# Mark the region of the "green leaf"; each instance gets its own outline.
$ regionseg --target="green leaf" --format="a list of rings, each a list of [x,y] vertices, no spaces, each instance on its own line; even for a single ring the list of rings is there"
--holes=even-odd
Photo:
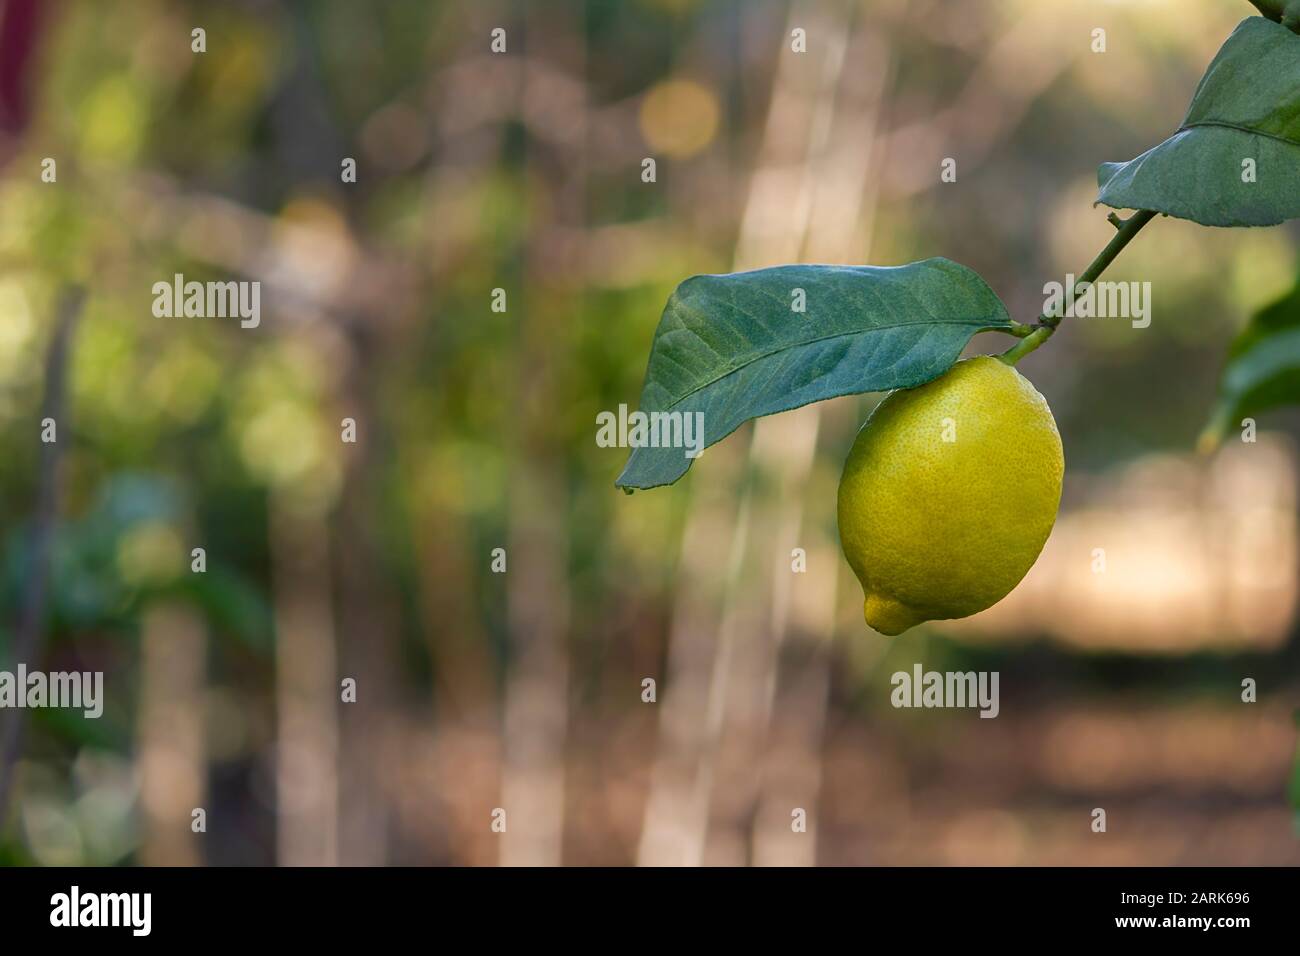
[[[1198,86],[1181,127],[1171,138],[1127,163],[1103,163],[1098,172],[1099,202],[1116,208],[1149,209],[1212,226],[1269,226],[1300,215],[1300,37],[1281,25],[1258,16],[1243,20],[1223,45]],[[1243,160],[1255,160],[1255,182],[1243,182]]]
[[[733,274],[696,276],[681,283],[668,301],[654,337],[640,403],[641,413],[700,413],[703,417],[703,448],[716,443],[749,419],[795,408],[831,397],[919,385],[947,371],[976,332],[1013,328],[1004,305],[975,272],[947,259],[933,258],[899,267],[791,265]],[[643,447],[635,447],[616,484],[627,490],[671,484],[686,472],[692,461],[684,447]],[[794,311],[798,290],[804,290],[805,312]]]
[[[1227,430],[1245,418],[1279,406],[1300,403],[1300,282],[1287,295],[1257,312],[1229,346],[1227,361],[1219,383],[1217,404],[1210,423],[1201,438],[1202,447],[1208,451],[1217,445]]]

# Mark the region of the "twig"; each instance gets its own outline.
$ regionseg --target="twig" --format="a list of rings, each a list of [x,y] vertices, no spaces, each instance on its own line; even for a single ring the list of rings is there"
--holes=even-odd
[[[14,663],[35,662],[46,613],[49,579],[49,557],[58,510],[59,478],[63,444],[56,440],[43,445],[40,454],[38,497],[31,529],[29,558],[12,653]],[[66,443],[67,421],[63,413],[66,396],[66,374],[72,333],[84,300],[84,290],[79,285],[66,288],[59,303],[56,325],[46,362],[42,417],[52,419],[63,427]],[[4,829],[15,766],[22,747],[25,709],[14,708],[4,723],[0,748],[0,833]]]
[[[1125,220],[1107,218],[1118,228],[1116,234],[1077,280],[1076,285],[1092,284],[1132,239],[1157,213],[1150,210],[1139,210]],[[1013,366],[1023,357],[1037,348],[1052,335],[1063,316],[1045,312],[1039,317],[1036,330],[999,357],[1004,363]]]

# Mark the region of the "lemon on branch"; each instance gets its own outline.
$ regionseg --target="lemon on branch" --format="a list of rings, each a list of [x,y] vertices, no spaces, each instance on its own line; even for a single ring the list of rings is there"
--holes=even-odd
[[[886,635],[896,635],[923,621],[964,617],[994,605],[1016,586],[1036,560],[1054,524],[1060,500],[1064,467],[1061,441],[1050,408],[1031,383],[1009,365],[990,355],[958,362],[945,375],[918,387],[893,391],[881,401],[858,434],[845,465],[838,493],[838,519],[843,552],[864,587],[866,623]]]

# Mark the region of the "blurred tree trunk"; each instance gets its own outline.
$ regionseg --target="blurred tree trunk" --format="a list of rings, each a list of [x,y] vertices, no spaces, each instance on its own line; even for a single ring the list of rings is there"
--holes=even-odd
[[[377,394],[378,370],[386,366],[375,339],[375,321],[363,315],[350,324],[352,353],[338,405],[357,423],[357,443],[340,445],[347,462],[342,495],[334,524],[333,553],[339,584],[339,668],[335,684],[335,702],[340,700],[339,681],[350,678],[356,681],[356,702],[340,703],[340,802],[339,863],[350,866],[381,865],[387,861],[390,812],[386,790],[391,778],[385,771],[398,696],[397,663],[399,625],[396,600],[386,568],[382,538],[384,493],[380,463],[392,459]]]
[[[284,866],[330,866],[338,864],[338,711],[340,700],[330,582],[329,533],[324,516],[313,508],[299,505],[291,488],[273,491],[269,505],[276,641],[276,710],[277,862]]]
[[[751,687],[757,704],[752,713],[755,729],[743,727],[747,711],[739,715],[740,735],[749,746],[738,747],[733,774],[723,783],[732,802],[730,840],[724,834],[722,849],[746,842],[751,863],[814,864],[822,734],[829,686],[829,666],[841,563],[836,535],[826,533],[836,525],[836,469],[822,476],[810,475],[826,406],[817,405],[761,420],[756,427],[755,464],[774,475],[772,538],[760,553],[771,554],[771,630]],[[877,139],[893,70],[887,30],[898,4],[843,26],[840,60],[853,66],[840,72],[837,92],[813,120],[812,138],[820,141],[811,183],[803,262],[869,262],[871,227],[875,217],[879,163]],[[806,551],[807,572],[792,573],[791,551],[798,546]],[[807,833],[794,831],[792,812],[805,810]],[[725,834],[728,820],[720,818],[717,830]],[[756,764],[763,769],[756,775],[749,769]]]
[[[746,447],[735,437],[709,451],[708,470],[696,476],[685,531],[668,649],[667,674],[659,707],[659,744],[637,855],[639,866],[699,865],[702,861],[711,786],[712,751],[717,747],[721,721],[719,704],[724,698],[730,642],[714,636],[728,624],[719,617],[725,592],[736,586],[745,543],[743,535],[732,536],[732,528],[747,528],[745,514],[736,512],[737,493]]]
[[[420,778],[427,780],[436,797],[436,818],[430,819],[427,805],[423,810],[425,829],[431,833],[430,843],[444,847],[454,865],[493,865],[498,859],[497,837],[485,826],[485,809],[493,806],[499,792],[502,733],[498,686],[490,641],[474,598],[480,592],[478,570],[472,565],[477,555],[486,569],[486,556],[477,552],[463,516],[440,507],[423,519],[424,532],[416,537],[417,560],[420,570],[419,595],[435,685],[431,724],[425,727],[432,745],[427,764],[420,768]]]
[[[509,824],[502,837],[501,864],[553,866],[562,862],[565,803],[565,756],[568,716],[569,543],[567,537],[568,493],[562,453],[555,446],[559,403],[555,381],[557,344],[571,315],[579,313],[573,291],[556,283],[547,267],[550,237],[559,227],[580,228],[585,220],[585,166],[583,158],[587,104],[584,99],[562,118],[571,131],[580,124],[573,153],[552,156],[533,133],[528,142],[527,176],[553,187],[546,219],[535,213],[527,255],[526,288],[515,291],[523,306],[519,322],[515,455],[509,491],[510,540],[506,578],[510,645],[504,716],[504,758],[502,800]],[[525,47],[526,65],[520,94],[522,111],[532,131],[559,112],[548,99],[547,65],[561,63],[575,76],[585,74],[585,43],[581,15],[567,5],[531,6]]]
[[[378,260],[351,275],[368,294],[354,300],[343,286],[327,310],[345,339],[341,349],[342,375],[331,404],[340,418],[352,418],[356,424],[356,443],[339,443],[339,453],[344,461],[343,488],[329,527],[328,550],[336,587],[336,668],[331,695],[337,729],[337,860],[352,867],[387,863],[393,812],[388,789],[394,785],[392,755],[400,735],[396,718],[400,686],[398,681],[399,607],[383,532],[391,503],[384,485],[385,463],[395,460],[379,393],[394,350],[404,346],[400,325],[392,319],[407,304],[397,289],[366,289],[380,266]],[[304,192],[339,189],[337,158],[356,153],[335,120],[336,107],[322,72],[321,35],[307,6],[276,1],[297,45],[270,111],[280,164],[298,174]],[[319,673],[287,675],[323,717],[323,666]],[[350,185],[337,194],[349,224],[363,217],[364,190]],[[325,762],[317,771],[328,778],[329,731],[308,746],[313,760]],[[355,680],[356,702],[342,702],[340,681]],[[329,629],[316,632],[314,649],[329,658],[323,638]],[[324,819],[329,815],[328,796],[315,811]],[[289,640],[312,641],[305,628]],[[326,588],[310,598],[314,602],[330,597]],[[330,853],[327,836],[319,852]],[[298,644],[293,652],[303,653],[308,644]],[[314,626],[328,628],[322,616]]]
[[[192,831],[192,811],[202,807],[209,816],[214,809],[206,803],[207,783],[205,734],[204,730],[207,640],[206,627],[199,613],[189,605],[172,604],[153,607],[145,613],[142,623],[139,705],[137,727],[140,803],[143,810],[143,841],[139,855],[145,866],[190,866],[202,864],[202,837]]]
[[[499,663],[490,628],[479,604],[479,595],[499,586],[509,590],[503,578],[490,571],[490,557],[476,543],[476,519],[462,505],[437,496],[422,495],[412,506],[422,511],[414,547],[419,576],[418,599],[433,678],[432,720],[427,726],[431,746],[420,772],[436,796],[436,808],[425,824],[433,842],[454,865],[495,865],[501,857],[500,835],[491,832],[489,811],[501,802],[504,735]],[[500,174],[499,162],[507,136],[506,124],[483,120],[481,103],[461,95],[451,75],[470,74],[472,88],[523,85],[518,60],[491,54],[484,40],[494,28],[514,23],[499,0],[485,2],[461,10],[455,50],[448,54],[448,65],[432,75],[425,97],[432,105],[438,139],[423,181],[429,210],[454,208],[467,188]],[[466,253],[461,244],[448,238],[440,222],[430,216],[420,254],[432,274],[425,307],[435,316],[453,312],[459,307],[454,281]],[[498,247],[480,249],[487,260],[504,258]],[[455,330],[441,330],[447,341],[456,342]],[[508,568],[518,563],[510,550]]]
[[[757,420],[739,493],[742,501],[731,529],[733,573],[728,587],[681,597],[681,605],[722,599],[721,613],[698,615],[720,621],[707,702],[689,705],[710,719],[662,737],[664,750],[698,755],[684,760],[664,755],[648,807],[640,857],[641,863],[738,864],[754,860],[760,844],[765,861],[782,854],[789,862],[813,863],[816,836],[803,834],[797,855],[773,851],[778,826],[791,835],[791,810],[801,806],[812,819],[820,770],[820,744],[828,681],[828,645],[832,633],[839,567],[834,538],[823,530],[834,524],[834,486],[810,497],[808,486],[823,411],[819,405]],[[744,215],[734,268],[740,270],[794,261],[863,261],[875,197],[864,198],[889,61],[887,45],[860,26],[850,38],[850,10],[836,5],[796,4],[787,24],[761,152]],[[784,40],[796,26],[805,28],[822,53],[818,58],[790,55]],[[698,695],[701,685],[672,674],[663,730],[682,694]],[[704,660],[703,634],[673,627],[671,656],[686,657],[677,647],[689,641],[698,647],[690,656]],[[697,588],[698,543],[686,535],[682,563],[693,571],[683,587]],[[688,805],[667,795],[683,772],[693,777],[694,798]],[[791,551],[800,546],[807,554],[808,572],[794,574]],[[781,739],[769,745],[773,711],[780,706]],[[691,524],[722,521],[696,517],[695,510],[709,507],[705,499],[693,500]],[[795,588],[817,595],[813,602],[791,602]],[[812,521],[805,521],[805,501],[815,501]],[[761,771],[778,768],[788,771],[775,776]],[[704,747],[689,738],[705,735]]]
[[[36,505],[33,514],[18,621],[14,633],[10,668],[19,663],[39,668],[40,641],[46,622],[49,585],[50,557],[58,516],[63,467],[64,450],[72,438],[71,424],[66,414],[67,378],[73,334],[85,300],[85,289],[72,285],[61,292],[45,367],[41,419],[33,423],[33,439],[40,433],[40,421],[49,418],[56,422],[61,439],[43,444],[40,454]],[[11,709],[0,725],[0,832],[6,824],[9,801],[13,790],[16,765],[23,748],[26,709]]]
[[[736,437],[710,451],[709,468],[697,475],[683,542],[677,605],[669,638],[669,679],[662,703],[660,753],[654,776],[638,856],[641,865],[699,865],[704,861],[718,752],[733,669],[748,667],[752,637],[763,629],[763,621],[753,615],[754,606],[732,596],[741,585],[750,520],[749,467],[731,474],[718,467],[718,458],[738,453]],[[818,99],[830,97],[843,54],[814,58],[791,53],[787,40],[795,26],[807,29],[825,42],[835,28],[809,4],[796,4],[769,55],[778,61],[759,158],[751,179],[734,264],[737,271],[795,260],[800,250],[812,144],[807,132]],[[735,661],[735,641],[746,641],[743,660]],[[721,542],[731,541],[726,561],[718,561]],[[733,502],[740,496],[745,501],[733,512]]]

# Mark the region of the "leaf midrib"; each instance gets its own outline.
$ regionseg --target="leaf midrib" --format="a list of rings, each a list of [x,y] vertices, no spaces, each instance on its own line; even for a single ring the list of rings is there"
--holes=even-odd
[[[838,338],[886,331],[899,328],[923,328],[937,326],[976,326],[981,331],[1005,327],[1010,323],[998,321],[996,313],[989,317],[970,319],[936,319],[923,322],[900,322],[834,333],[787,344],[756,355],[751,359],[697,385],[670,402],[663,410],[671,410],[698,392],[708,388],[758,362],[787,351]]]
[[[1260,136],[1271,139],[1289,145],[1300,147],[1300,140],[1292,139],[1272,133],[1239,124],[1218,120],[1203,120],[1181,126],[1173,135],[1202,127],[1220,127]]]

